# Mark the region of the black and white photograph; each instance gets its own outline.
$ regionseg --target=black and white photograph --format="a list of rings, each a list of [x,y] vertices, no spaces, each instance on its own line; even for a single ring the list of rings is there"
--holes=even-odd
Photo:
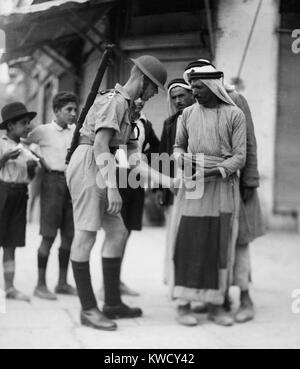
[[[202,350],[300,349],[300,2],[295,0],[0,0],[0,350],[66,350],[99,350],[98,364],[126,367],[200,366]]]

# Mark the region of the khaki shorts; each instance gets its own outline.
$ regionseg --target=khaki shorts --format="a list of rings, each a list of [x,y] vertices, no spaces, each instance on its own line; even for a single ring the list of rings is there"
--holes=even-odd
[[[126,232],[126,229],[120,214],[116,215],[109,215],[106,210],[108,205],[107,194],[107,190],[99,188],[96,183],[96,178],[98,171],[98,169],[94,158],[93,147],[89,145],[80,145],[73,154],[71,161],[67,169],[66,177],[73,204],[75,230],[95,232],[99,231],[102,227],[106,232]]]
[[[44,237],[51,237],[55,238],[59,229],[61,231],[61,235],[71,240],[73,239],[74,233],[73,212],[71,198],[67,187],[64,173],[53,172],[49,173],[45,172],[43,175],[41,187],[41,206],[40,229],[40,234]]]

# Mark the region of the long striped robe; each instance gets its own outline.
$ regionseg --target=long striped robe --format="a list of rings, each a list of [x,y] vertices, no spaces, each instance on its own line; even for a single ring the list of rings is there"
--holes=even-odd
[[[216,108],[208,109],[197,103],[184,111],[177,133],[175,150],[192,154],[204,153],[204,167],[218,167],[224,176],[205,179],[203,197],[198,199],[188,199],[186,186],[182,186],[175,201],[174,215],[172,220],[174,252],[174,284],[172,292],[172,297],[192,301],[200,301],[217,305],[221,305],[224,300],[225,293],[231,281],[234,256],[234,247],[238,232],[239,198],[239,171],[244,167],[246,156],[246,126],[245,117],[241,110],[233,105],[222,103]]]

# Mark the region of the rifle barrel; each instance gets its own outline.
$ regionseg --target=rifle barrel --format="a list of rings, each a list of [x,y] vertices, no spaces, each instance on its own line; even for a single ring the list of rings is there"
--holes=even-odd
[[[68,152],[66,159],[66,164],[69,164],[72,156],[79,144],[80,131],[82,127],[87,115],[95,100],[99,90],[102,81],[109,62],[110,56],[111,58],[111,53],[115,45],[107,45],[105,51],[103,55],[95,78],[89,94],[87,98],[86,102],[82,110],[77,123],[76,128],[73,135],[71,146]]]

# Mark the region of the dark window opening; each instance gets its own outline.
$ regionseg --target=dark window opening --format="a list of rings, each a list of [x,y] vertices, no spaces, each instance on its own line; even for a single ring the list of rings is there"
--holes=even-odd
[[[123,25],[121,37],[143,36],[161,34],[171,34],[193,32],[200,32],[202,37],[208,34],[207,15],[204,0],[153,0],[149,1],[131,0],[123,1],[123,14],[128,16],[123,17]],[[209,3],[210,4],[213,23],[215,22],[215,14],[216,0],[210,0]],[[124,23],[124,18],[127,19]]]
[[[194,13],[205,9],[205,0],[163,0],[139,1],[135,0],[133,4],[133,16],[145,16],[150,15],[171,13],[186,12],[190,12]],[[210,5],[213,9],[214,5],[214,0],[210,0]]]
[[[281,14],[290,13],[300,13],[300,1],[298,0],[281,0],[280,5],[280,12]],[[299,16],[300,18],[300,15]]]
[[[291,30],[300,28],[300,1],[292,0],[281,0],[280,4],[281,22],[281,28],[283,29],[287,29]]]
[[[81,38],[76,38],[72,40],[67,42],[60,42],[57,46],[57,51],[62,55],[74,66],[77,71],[80,69],[82,61],[82,53],[84,46],[84,42]]]

